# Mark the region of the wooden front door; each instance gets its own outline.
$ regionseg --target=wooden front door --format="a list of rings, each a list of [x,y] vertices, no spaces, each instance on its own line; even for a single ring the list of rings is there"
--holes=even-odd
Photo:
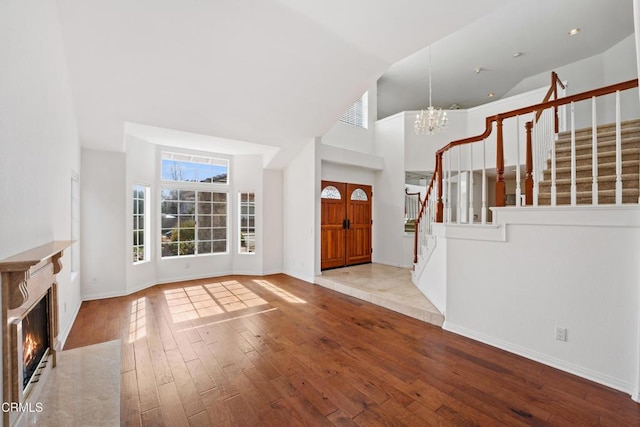
[[[321,196],[321,269],[326,269],[371,262],[372,241],[371,236],[371,222],[372,214],[371,195],[372,197],[371,186],[323,181]]]

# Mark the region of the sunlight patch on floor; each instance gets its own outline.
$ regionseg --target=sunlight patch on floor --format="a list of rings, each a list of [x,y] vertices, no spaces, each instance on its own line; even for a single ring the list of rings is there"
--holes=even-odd
[[[299,303],[306,304],[306,301],[278,287],[270,282],[266,280],[253,280],[253,282],[257,284],[267,290],[268,290],[286,301],[292,303]]]
[[[137,299],[131,303],[130,317],[129,334],[128,342],[132,343],[146,336],[147,332],[146,327],[146,298],[142,297]]]
[[[165,290],[164,294],[173,322],[177,323],[189,320],[199,319],[267,304],[267,302],[238,282],[234,280]]]
[[[200,328],[212,325],[229,322],[234,320],[246,318],[251,317],[270,312],[278,310],[278,308],[274,307],[260,311],[232,317],[225,318],[221,320],[204,323],[196,326],[183,328],[178,331],[182,332],[192,330],[196,330]]]

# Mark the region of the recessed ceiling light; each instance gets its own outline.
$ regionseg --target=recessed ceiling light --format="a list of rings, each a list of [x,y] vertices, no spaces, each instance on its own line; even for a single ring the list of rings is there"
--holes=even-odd
[[[521,52],[517,52],[513,54],[513,58],[517,58],[523,55],[523,53]]]
[[[491,92],[489,94],[488,92],[488,97],[491,98],[495,96],[495,93]]]
[[[571,36],[578,34],[580,32],[580,28],[574,28],[572,29],[567,33]]]

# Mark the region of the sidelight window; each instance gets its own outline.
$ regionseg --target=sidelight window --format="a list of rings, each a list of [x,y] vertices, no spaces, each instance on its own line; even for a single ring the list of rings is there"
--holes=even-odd
[[[239,229],[240,233],[239,238],[240,242],[239,249],[239,253],[255,253],[256,247],[256,240],[255,235],[256,229],[255,194],[252,192],[241,192],[239,195],[239,216],[240,214]]]
[[[149,186],[137,185],[133,185],[133,262],[134,264],[148,261],[147,238],[147,234],[149,219],[147,212],[148,212],[148,200]]]

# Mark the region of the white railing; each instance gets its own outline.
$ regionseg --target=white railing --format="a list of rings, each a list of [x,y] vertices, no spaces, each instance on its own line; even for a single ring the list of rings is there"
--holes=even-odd
[[[428,239],[432,234],[433,224],[435,221],[436,197],[429,197],[420,215],[417,230],[416,228],[417,237],[416,257],[423,257],[426,255],[425,251],[429,250]],[[438,188],[437,181],[432,189],[433,194],[437,194]]]
[[[604,142],[608,149],[607,156],[612,157],[615,149],[615,175],[606,177],[616,191],[606,189],[607,203],[618,205],[629,201],[630,190],[625,190],[630,167],[637,163],[632,176],[637,172],[640,181],[640,158],[629,159],[622,148],[627,147],[628,126],[622,121],[640,116],[636,79],[603,88],[566,97],[487,118],[487,128],[482,136],[452,142],[436,153],[436,175],[418,222],[416,241],[416,255],[422,255],[432,232],[432,223],[438,220],[445,223],[468,224],[485,224],[490,221],[487,196],[489,186],[502,175],[507,196],[501,203],[518,207],[534,205],[597,205],[603,203],[602,165],[598,157],[604,131],[610,139]],[[502,161],[502,169],[487,169],[487,136],[497,127],[496,148],[498,165]],[[474,184],[479,180],[482,186],[480,200],[474,196]],[[500,152],[503,144],[510,148],[505,169],[504,157]],[[623,102],[627,111],[622,111],[621,91],[633,89]],[[640,125],[631,127],[636,133],[634,139],[640,147]],[[612,102],[603,97],[608,94],[615,97],[613,112],[606,109]],[[563,133],[563,147],[558,149],[559,133]],[[509,128],[503,124],[509,120],[516,124]],[[640,192],[632,203],[640,203]],[[603,113],[598,124],[598,107]],[[640,183],[633,183],[629,188],[639,187]],[[496,197],[500,187],[496,183]],[[586,164],[591,154],[590,165]],[[480,219],[474,214],[479,211]]]
[[[405,188],[405,222],[409,220],[415,220],[418,216],[420,208],[421,202],[420,196],[412,193],[407,195],[407,191]]]

